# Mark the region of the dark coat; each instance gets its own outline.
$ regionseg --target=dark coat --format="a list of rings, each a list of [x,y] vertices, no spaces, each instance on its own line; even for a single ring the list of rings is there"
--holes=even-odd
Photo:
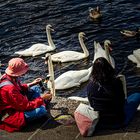
[[[87,87],[87,91],[88,97],[90,104],[94,109],[94,110],[99,111],[100,116],[99,123],[103,125],[112,125],[119,124],[123,123],[125,117],[124,114],[125,94],[124,96],[124,93],[122,83],[119,79],[115,78],[111,81],[100,84],[101,83],[95,83],[92,81],[91,80]]]

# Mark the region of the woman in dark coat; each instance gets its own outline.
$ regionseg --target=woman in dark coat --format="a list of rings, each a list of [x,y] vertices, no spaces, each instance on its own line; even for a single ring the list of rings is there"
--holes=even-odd
[[[128,124],[133,117],[136,111],[138,106],[140,103],[140,93],[136,93],[132,94],[125,100],[125,95],[123,90],[123,86],[121,80],[115,75],[115,71],[109,63],[105,58],[99,57],[101,58],[96,59],[96,60],[93,65],[92,78],[87,87],[88,98],[91,106],[93,107],[95,111],[99,111],[100,118],[97,127],[102,128],[117,128],[128,125]]]

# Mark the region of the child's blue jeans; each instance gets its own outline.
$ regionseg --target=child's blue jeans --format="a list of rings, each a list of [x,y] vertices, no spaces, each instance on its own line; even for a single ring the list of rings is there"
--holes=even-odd
[[[29,111],[25,111],[24,114],[27,121],[29,121],[37,119],[43,116],[47,116],[47,111],[45,107],[46,106],[41,105],[41,106],[33,110]],[[32,100],[40,96],[41,90],[39,86],[35,86],[31,87],[31,88],[28,94],[28,96],[27,94],[29,100]]]

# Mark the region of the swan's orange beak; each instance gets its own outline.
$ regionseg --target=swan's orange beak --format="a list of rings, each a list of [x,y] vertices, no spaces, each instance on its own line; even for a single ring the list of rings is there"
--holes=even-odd
[[[109,47],[109,51],[111,52],[113,50],[112,47]]]
[[[55,31],[52,27],[51,30],[51,31]]]
[[[5,66],[5,64],[0,64],[0,67]]]
[[[48,63],[45,59],[45,64],[49,64]]]

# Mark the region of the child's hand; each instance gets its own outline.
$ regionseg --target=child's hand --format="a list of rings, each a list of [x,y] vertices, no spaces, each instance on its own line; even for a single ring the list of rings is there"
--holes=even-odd
[[[40,96],[45,100],[51,100],[52,98],[52,94],[50,93],[45,93]]]
[[[36,79],[31,83],[34,85],[39,84],[40,81],[42,81],[42,78],[38,78]]]
[[[39,83],[42,79],[43,78],[38,78],[36,79],[32,82],[27,84],[29,87],[39,84]]]

